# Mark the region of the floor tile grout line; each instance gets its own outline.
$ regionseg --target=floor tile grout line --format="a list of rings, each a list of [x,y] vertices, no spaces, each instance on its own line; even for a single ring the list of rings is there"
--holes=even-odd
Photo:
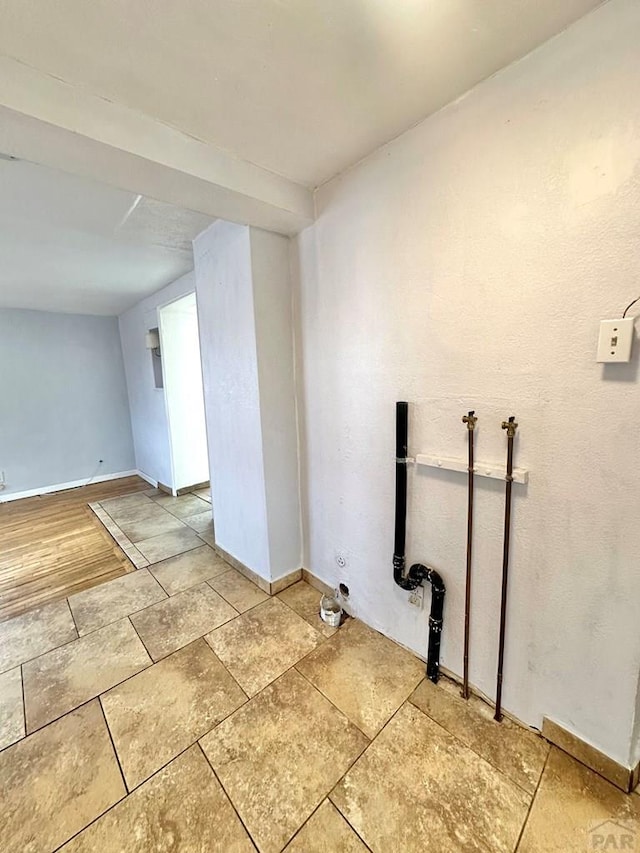
[[[135,616],[146,611],[153,607],[163,604],[168,601],[176,598],[183,593],[193,589],[204,584],[208,585],[208,581],[201,581],[191,586],[177,592],[172,595],[168,593],[159,581],[149,572],[165,594],[165,597],[149,604],[137,610],[132,611],[120,616],[112,621],[99,626],[81,635],[78,639],[88,636],[103,628],[130,617]],[[139,572],[148,571],[150,570],[146,568],[138,570]],[[209,633],[217,628],[213,628],[206,631]],[[223,598],[223,596],[214,589],[213,591],[215,592]],[[226,602],[231,606],[234,607],[230,602]],[[241,614],[236,611],[237,615],[243,615]],[[116,578],[115,580],[119,580],[122,578]]]
[[[154,666],[169,658],[172,655],[184,650],[189,646],[204,640],[204,637],[198,637],[189,643],[158,661],[151,660],[151,663],[134,673],[99,693],[89,698],[46,723],[32,732],[25,733],[25,736],[1,749],[0,753],[10,748],[30,736],[42,731],[54,723],[58,722],[70,714],[86,706],[96,699],[100,699],[108,693],[115,689],[120,687],[137,676],[149,670]],[[208,650],[213,654],[237,685],[245,697],[243,703],[221,719],[210,729],[209,729],[197,738],[203,737],[214,729],[238,710],[249,702],[254,697],[249,697],[246,692],[242,687],[226,668],[223,663],[207,643]]]
[[[80,633],[78,627],[69,599],[71,597],[67,596],[64,599],[67,605],[76,633],[76,639],[80,637]]]
[[[15,743],[27,737],[27,732],[26,707],[25,689],[24,684],[24,675],[22,665],[20,665],[21,690],[22,698],[23,722],[23,734],[21,738],[18,738],[18,741],[13,741]]]
[[[116,687],[118,687],[143,672],[151,668],[155,662],[150,657],[150,662],[140,669],[135,672],[98,693],[94,694],[77,705],[64,711],[64,712],[31,731],[25,733],[25,738],[37,733],[41,731],[53,723],[57,722],[65,717],[69,714],[88,704],[92,701],[99,698]]]
[[[369,849],[369,847],[356,829],[351,823],[346,815],[343,813],[338,804],[331,799],[331,795],[335,790],[343,781],[356,764],[366,753],[370,749],[377,739],[390,724],[406,704],[406,700],[401,705],[364,749],[362,751],[327,794],[326,797],[332,804],[343,818],[367,847]]]
[[[154,663],[157,663],[169,657],[176,652],[196,641],[200,639],[205,639],[207,635],[212,633],[218,629],[224,627],[237,619],[241,614],[236,611],[235,615],[213,628],[207,629],[204,634],[199,634],[178,647],[167,652],[158,658],[154,658],[150,651],[142,639],[142,637],[135,627],[134,624],[134,630],[135,630],[148,653]],[[167,600],[171,600],[177,596],[168,598]],[[157,603],[160,604],[165,603],[162,601]],[[229,603],[225,601],[225,605]],[[135,616],[139,614],[131,614]],[[190,590],[184,590],[187,592]]]
[[[146,666],[129,676],[98,693],[73,708],[67,710],[31,732],[28,732],[26,728],[26,710],[25,713],[25,734],[21,740],[36,732],[41,730],[47,726],[86,704],[96,698],[103,695],[112,689],[123,684],[149,668],[167,658],[197,641],[205,638],[207,633],[212,633],[215,629],[208,631],[204,634],[194,638],[184,645],[170,652],[166,655],[158,660],[154,660],[147,647],[129,616],[144,611],[136,611],[135,613],[123,617],[111,623],[108,623],[100,628],[72,640],[66,643],[49,650],[16,666],[20,666],[22,673],[22,667],[26,664],[30,663],[53,652],[79,641],[95,633],[102,628],[109,627],[123,621],[128,620],[134,632],[141,643],[150,660]],[[215,653],[211,646],[207,642],[207,646],[220,662],[238,685],[247,696],[246,692]],[[24,689],[24,678],[23,680],[23,705],[26,701],[26,692]],[[242,614],[238,614],[223,624],[228,624]],[[8,671],[16,667],[10,667]]]
[[[418,688],[422,682],[420,682],[405,701],[407,701],[415,708],[446,731],[449,735],[453,737],[464,747],[468,749],[499,773],[506,778],[509,782],[517,787],[530,798],[534,796],[539,780],[534,787],[533,791],[527,789],[513,779],[501,768],[481,753],[471,745],[462,740],[460,736],[453,732],[442,722],[427,712],[415,703],[410,697]],[[545,767],[548,756],[548,751],[542,766]],[[548,744],[542,736],[540,736],[540,741]]]
[[[289,845],[296,839],[318,811],[322,807],[325,802],[329,804],[329,806],[335,809],[338,814],[361,842],[367,851],[371,853],[371,849],[362,838],[355,828],[350,824],[335,805],[329,798],[328,793],[320,802],[287,842],[285,848]]]
[[[246,578],[239,572],[232,568],[230,571],[226,571],[218,575],[212,576],[211,578],[207,578],[204,582],[208,585],[231,606],[237,609],[236,605],[227,598],[225,598],[224,594],[215,588],[211,582],[226,575],[231,573],[233,571],[240,577],[253,585],[258,591],[263,592],[262,590]],[[259,601],[242,611],[238,611],[240,616],[247,613],[264,602],[264,601]],[[273,597],[267,593],[263,593],[268,597]]]
[[[143,568],[149,568],[150,565],[154,565],[138,546],[140,542],[145,542],[156,537],[154,536],[139,540],[135,542],[128,537],[120,526],[104,507],[100,504],[101,507],[110,519],[118,531],[131,547],[136,549],[148,563],[148,566],[139,567],[135,565],[122,546],[116,539],[112,532],[100,517],[94,513],[96,518],[107,531],[112,538],[116,546],[136,569]],[[193,531],[197,537],[198,533],[179,517],[174,515],[160,506],[171,518],[181,522],[183,528]],[[161,562],[174,556],[178,556],[183,553],[188,553],[189,550],[195,550],[198,546],[185,550],[164,558],[156,562]],[[150,498],[147,499],[155,506],[159,505]],[[169,531],[167,533],[176,532],[182,532],[181,530]],[[167,535],[164,532],[156,535],[159,536]],[[203,540],[203,544],[208,544]]]
[[[329,638],[325,637],[322,635],[320,635],[322,639],[321,643],[297,661],[292,664],[288,667],[283,672],[276,676],[273,680],[269,682],[265,685],[256,693],[251,696],[248,696],[248,701],[251,701],[258,696],[265,690],[270,686],[280,679],[289,672],[295,668],[297,673],[301,675],[296,668],[298,663],[303,660],[309,655],[313,653],[319,646]],[[205,639],[205,641],[209,647],[216,656],[230,676],[236,681],[246,695],[248,695],[242,686],[237,680],[237,679],[233,674],[231,671],[222,660],[215,652],[211,646],[206,639],[207,635],[204,635],[203,639]],[[324,697],[344,716],[344,712],[340,711],[333,703],[332,701],[327,698],[329,697]],[[261,603],[257,605],[253,608],[250,609],[253,610],[265,603],[267,602],[261,602]],[[210,633],[215,633],[213,632],[218,629],[214,629],[214,631],[209,632]],[[313,684],[312,686],[317,690]],[[272,599],[275,596],[271,596]],[[245,614],[240,614],[241,616]],[[230,623],[226,623],[224,624],[228,624]],[[220,626],[218,627],[222,627],[224,626]],[[349,719],[348,716],[347,719]],[[351,722],[350,719],[349,722]],[[358,728],[357,725],[356,728]],[[250,611],[245,611],[248,612]],[[300,614],[295,614],[298,615]],[[234,620],[229,620],[232,621]],[[334,636],[336,635],[331,635]],[[320,694],[323,695],[325,694]]]
[[[24,666],[63,648],[67,647],[96,633],[104,628],[110,627],[129,618],[129,616],[142,611],[136,611],[132,614],[128,614],[105,624],[85,634],[80,635],[66,642],[45,651],[16,665]],[[15,668],[11,666],[9,669]],[[75,627],[75,619],[74,624]]]
[[[547,755],[534,792],[532,797],[524,820],[515,845],[513,849],[514,853],[518,853],[519,848],[532,811],[549,761],[551,753],[551,748],[547,754]]]
[[[82,637],[74,637],[74,638],[51,648],[46,651],[18,663],[17,662],[6,670],[0,671],[0,675],[18,666],[23,666],[36,660],[52,652],[65,647],[78,640]]]
[[[203,639],[207,645],[207,646],[216,659],[218,660],[224,669],[227,673],[240,689],[247,698],[247,702],[243,703],[244,705],[251,701],[254,697],[249,695],[247,692],[230,670],[222,660],[216,653],[210,644],[206,639],[207,635],[205,635],[200,639]],[[236,711],[240,709],[237,707]],[[236,712],[233,710],[232,714]],[[214,728],[220,724],[218,723]],[[213,729],[209,730],[212,731]]]
[[[150,651],[139,633],[129,615],[126,618],[129,622],[135,634],[145,650],[151,661],[150,666],[152,666],[159,662],[154,659],[150,652]],[[145,667],[148,669],[150,667]],[[106,690],[102,692],[107,692]],[[143,671],[145,670],[140,670]],[[116,686],[118,685],[113,685]]]
[[[539,780],[533,793],[528,791],[515,781],[502,770],[485,757],[481,755],[472,747],[464,742],[462,739],[452,732],[441,722],[425,712],[422,708],[418,707],[409,697],[402,704],[410,704],[414,710],[418,711],[422,715],[440,728],[451,737],[465,749],[472,753],[485,764],[492,768],[492,769],[532,801],[535,794]],[[543,770],[548,758],[548,752],[543,765]]]
[[[26,664],[39,659],[52,652],[65,647],[92,634],[101,629],[117,623],[118,622],[128,618],[138,613],[142,612],[150,607],[160,603],[166,599],[162,599],[159,601],[133,612],[127,614],[116,619],[111,622],[108,622],[86,633],[81,635],[79,634],[71,606],[69,602],[69,596],[67,596],[62,599],[57,599],[50,604],[56,603],[56,601],[63,601],[66,603],[69,610],[74,627],[78,636],[74,637],[70,640],[55,646],[30,658],[17,662],[11,666],[10,666],[5,670],[0,671],[0,675],[18,666],[23,666]],[[265,603],[265,601],[259,603],[248,610],[238,614],[238,616],[242,616],[246,613]],[[100,586],[103,586],[109,583],[113,580],[120,580],[120,578],[114,578],[107,581],[102,584],[98,584],[94,587],[90,587],[89,589],[94,589]],[[306,620],[292,608],[284,602],[281,602],[284,604],[298,616],[302,619],[309,624],[308,620]],[[326,637],[319,632],[317,632],[321,637],[323,642],[324,642],[332,637]],[[150,567],[145,567],[145,568],[137,571],[148,571],[151,575]],[[278,595],[272,596],[267,593],[264,593],[269,596],[267,600],[278,597],[276,596]],[[167,599],[175,597],[177,595],[180,593],[175,593],[173,597],[167,593]],[[21,614],[11,618],[19,619],[25,614]],[[166,592],[158,580],[154,578],[163,590],[166,594]],[[211,633],[217,629],[215,627],[206,633]],[[308,654],[311,654],[316,649],[312,649]],[[132,575],[135,573],[131,572],[132,573],[126,573]],[[126,577],[126,574],[119,577]],[[187,590],[182,590],[179,592],[183,592]],[[208,581],[204,581],[204,583],[208,583]],[[186,589],[190,589],[193,587],[189,587]],[[188,553],[187,551],[182,553]],[[171,559],[170,557],[165,559]],[[157,565],[156,563],[151,565]],[[47,607],[48,605],[42,605]],[[216,627],[222,627],[221,625]],[[330,636],[336,636],[334,634]],[[295,667],[295,664],[291,665]],[[173,555],[176,556],[181,556],[179,555]],[[32,611],[26,611],[29,612],[34,612]],[[159,562],[164,562],[163,560]],[[198,583],[194,585],[199,585]],[[6,621],[11,621],[10,619]],[[222,624],[227,624],[226,622]],[[236,617],[232,617],[235,619]],[[301,658],[301,660],[305,658]],[[213,591],[217,592],[216,590]],[[307,655],[303,656],[306,657]],[[135,625],[134,628],[135,631]]]
[[[121,762],[111,730],[109,726],[107,716],[103,706],[101,696],[98,696],[97,699],[101,714],[107,731],[114,755],[121,777],[125,794],[118,802],[120,802],[125,799],[129,792],[129,790],[123,768]]]
[[[350,719],[345,713],[336,706],[310,682],[300,673],[296,669],[296,673],[301,676],[306,683],[315,691],[325,699],[344,720],[358,730],[367,741],[363,748],[354,758],[338,781],[332,785],[328,792],[323,795],[319,803],[314,810],[314,813],[325,800],[329,799],[331,793],[334,789],[369,748],[376,738],[371,739],[354,723]],[[198,742],[201,747],[200,741],[209,734],[216,730],[221,724],[232,717],[250,704],[255,699],[270,687],[274,685],[288,674],[295,669],[296,664],[295,663],[254,695],[249,697],[247,702],[237,708],[228,715],[225,719],[218,722],[206,735],[202,735]],[[311,816],[310,814],[290,839],[288,839],[285,846],[290,843]],[[219,780],[221,785],[234,806],[231,794],[226,788],[220,778]],[[356,830],[351,825],[344,815],[340,812],[345,820],[359,838],[360,837]],[[363,842],[368,851],[370,849],[363,840]],[[212,769],[215,775],[215,768],[211,765]],[[399,707],[393,716],[401,709]],[[400,707],[401,707],[407,702],[405,700]],[[204,753],[206,758],[206,753],[203,748]],[[383,728],[386,728],[387,723]],[[331,803],[336,807],[335,804]]]
[[[94,818],[84,827],[71,836],[52,852],[56,853],[72,840],[76,838],[128,799],[141,787],[167,768],[169,764],[181,757],[185,752],[197,745],[197,742],[191,744],[180,752],[173,758],[133,789],[129,792],[123,775],[123,781],[126,794],[118,800],[102,813]],[[119,765],[119,759],[114,744],[114,750],[116,753],[116,759]],[[106,721],[106,715],[104,715],[104,709],[102,709],[103,715]],[[107,729],[109,728],[107,721]],[[121,767],[120,771],[122,775]],[[110,729],[109,734],[111,735]]]
[[[235,712],[247,704],[249,700],[245,693],[245,699],[241,705],[231,711],[213,725],[213,727],[198,735],[174,755],[167,759],[160,767],[155,770],[147,777],[129,789],[125,780],[125,786],[128,795],[133,793],[148,781],[191,748],[199,744],[200,740],[208,735],[223,722],[230,718]],[[107,727],[109,727],[107,715],[103,707],[103,712],[107,723]],[[101,701],[102,708],[102,697],[106,694],[102,694],[98,697]]]
[[[166,597],[153,602],[138,610],[131,611],[121,615],[114,619],[98,626],[87,632],[79,635],[78,639],[89,636],[104,628],[137,614],[167,599],[170,596],[164,596]],[[137,572],[135,573],[130,573],[131,576],[136,576]],[[143,572],[147,569],[140,569],[139,572]],[[113,580],[119,580],[122,578],[117,578]]]
[[[196,744],[206,761],[214,777],[220,786],[231,807],[236,815],[241,825],[244,829],[250,841],[257,852],[259,849],[257,844],[241,816],[229,793],[226,789],[222,781],[216,772],[204,749],[201,744],[199,739]]]
[[[370,744],[375,738],[377,734],[372,737],[369,735],[341,709],[316,685],[303,673],[297,669],[297,662],[292,668],[315,690],[327,701],[352,725],[362,734],[366,737]],[[404,704],[404,699],[401,704]]]

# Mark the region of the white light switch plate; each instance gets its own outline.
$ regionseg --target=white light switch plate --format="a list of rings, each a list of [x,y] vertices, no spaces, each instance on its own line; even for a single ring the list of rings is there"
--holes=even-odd
[[[597,362],[615,362],[619,363],[630,362],[631,356],[634,327],[634,318],[629,318],[601,321],[597,352]]]

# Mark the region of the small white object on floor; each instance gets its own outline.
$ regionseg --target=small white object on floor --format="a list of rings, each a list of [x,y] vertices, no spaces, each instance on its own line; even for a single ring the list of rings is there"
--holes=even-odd
[[[332,627],[339,627],[342,614],[342,607],[339,600],[337,591],[334,595],[323,595],[320,602],[320,615],[323,621]]]

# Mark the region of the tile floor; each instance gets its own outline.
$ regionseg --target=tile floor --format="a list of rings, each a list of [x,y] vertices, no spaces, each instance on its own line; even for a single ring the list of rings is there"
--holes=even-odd
[[[211,499],[210,490],[206,489],[176,497],[167,494],[156,489],[150,489],[143,492],[88,504],[136,568],[142,568],[202,546],[204,542],[214,547]]]
[[[0,850],[4,853],[144,853],[148,851],[298,853],[460,853],[468,850],[489,853],[579,853],[597,848],[603,825],[612,839],[607,849],[640,849],[640,795],[626,795],[537,736],[508,721],[499,726],[482,700],[462,701],[457,686],[443,678],[437,687],[424,678],[424,665],[405,650],[353,618],[331,630],[317,618],[319,593],[302,581],[270,598],[199,541],[193,548],[0,625]],[[159,516],[145,502],[123,499],[109,510],[135,535],[155,534],[134,544],[172,535],[178,528],[157,532]],[[145,498],[182,525],[201,514],[193,500]],[[151,556],[173,552],[174,548],[144,548]]]

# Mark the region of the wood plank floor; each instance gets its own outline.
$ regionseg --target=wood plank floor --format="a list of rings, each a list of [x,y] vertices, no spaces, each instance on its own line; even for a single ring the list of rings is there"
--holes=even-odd
[[[139,477],[128,477],[46,495],[0,504],[0,622],[33,608],[114,578],[133,570],[132,564],[127,560],[89,508],[87,503],[151,488]]]

